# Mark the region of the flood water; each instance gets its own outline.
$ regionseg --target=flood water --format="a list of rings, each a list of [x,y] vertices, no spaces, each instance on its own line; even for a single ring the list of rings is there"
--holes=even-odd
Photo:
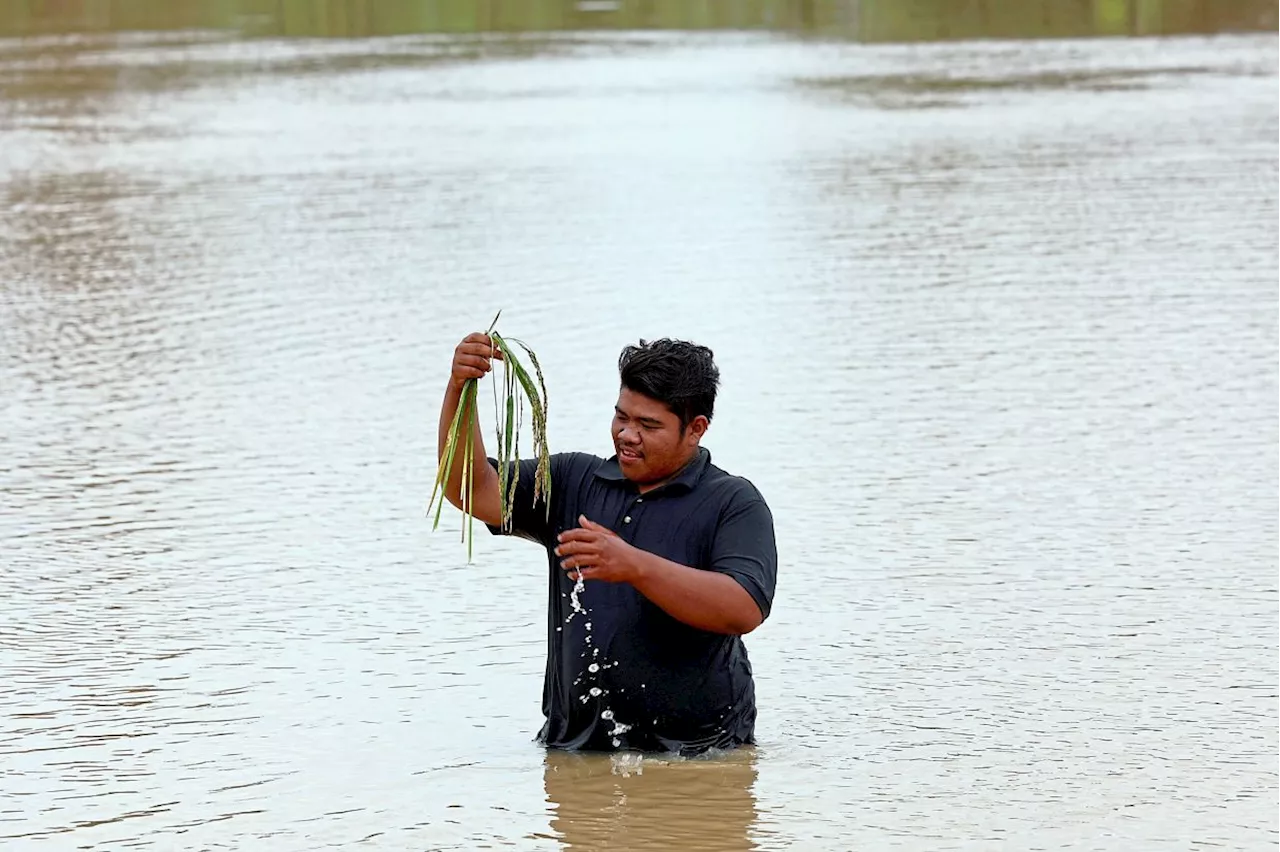
[[[184,31],[0,39],[0,844],[6,849],[703,849],[1269,849],[1277,845],[1277,47],[1275,33],[1197,38],[866,46],[736,32],[253,41]],[[607,452],[619,348],[642,337],[689,336],[714,348],[725,382],[707,444],[718,464],[757,483],[775,513],[782,566],[773,616],[746,640],[758,678],[758,748],[696,761],[548,754],[536,746],[545,632],[544,556],[528,544],[482,538],[468,566],[453,512],[435,533],[423,515],[435,469],[435,419],[453,345],[502,308],[501,330],[533,345],[548,376],[551,449]]]

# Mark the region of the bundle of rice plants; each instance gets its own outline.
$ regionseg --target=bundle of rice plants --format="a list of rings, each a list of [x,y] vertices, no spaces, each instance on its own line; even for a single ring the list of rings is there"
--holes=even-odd
[[[520,462],[520,433],[527,407],[532,417],[533,455],[537,460],[533,492],[534,505],[543,500],[549,512],[551,490],[550,457],[547,441],[548,394],[540,364],[534,351],[521,340],[500,335],[495,329],[501,310],[486,331],[494,347],[501,355],[502,377],[500,382],[495,368],[489,375],[493,378],[496,444],[493,455],[498,460],[503,530],[510,529]],[[428,517],[435,508],[433,530],[438,529],[444,502],[444,490],[457,462],[461,466],[462,541],[466,544],[468,564],[472,561],[474,533],[474,472],[476,457],[473,426],[478,422],[479,379],[469,379],[465,384],[440,457],[437,475],[427,510]],[[533,368],[532,375],[518,356],[516,346],[524,352]]]

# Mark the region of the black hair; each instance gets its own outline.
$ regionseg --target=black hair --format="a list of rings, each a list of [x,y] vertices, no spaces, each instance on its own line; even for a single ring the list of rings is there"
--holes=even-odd
[[[622,387],[662,402],[679,418],[682,432],[699,415],[712,418],[720,376],[710,348],[688,342],[663,338],[649,342],[641,340],[638,346],[627,345],[622,351],[618,364]]]

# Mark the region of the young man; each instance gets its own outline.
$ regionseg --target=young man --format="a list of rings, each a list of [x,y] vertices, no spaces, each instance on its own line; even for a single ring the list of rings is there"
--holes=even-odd
[[[700,444],[712,417],[720,375],[708,348],[681,341],[661,340],[624,348],[619,360],[620,388],[610,431],[615,454],[607,459],[584,453],[562,453],[551,456],[551,502],[533,505],[534,460],[520,461],[510,530],[502,530],[500,482],[495,459],[474,469],[474,514],[495,534],[513,534],[545,546],[549,567],[548,655],[543,694],[544,725],[538,740],[551,748],[603,751],[618,749],[696,753],[754,743],[755,695],[752,670],[741,636],[755,629],[769,614],[775,590],[777,561],[772,515],[761,493],[748,481],[717,468]],[[440,416],[440,453],[466,380],[485,376],[498,354],[484,333],[472,333],[457,346]],[[460,506],[461,466],[456,464],[444,493],[453,505]],[[478,424],[473,433],[477,454],[485,453]]]

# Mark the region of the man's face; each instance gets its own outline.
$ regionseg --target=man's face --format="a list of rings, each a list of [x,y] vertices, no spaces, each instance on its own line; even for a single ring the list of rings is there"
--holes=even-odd
[[[620,467],[626,478],[640,485],[658,484],[679,472],[691,459],[707,426],[706,417],[698,416],[682,432],[679,417],[661,402],[623,387],[620,391],[612,424],[612,436]]]

